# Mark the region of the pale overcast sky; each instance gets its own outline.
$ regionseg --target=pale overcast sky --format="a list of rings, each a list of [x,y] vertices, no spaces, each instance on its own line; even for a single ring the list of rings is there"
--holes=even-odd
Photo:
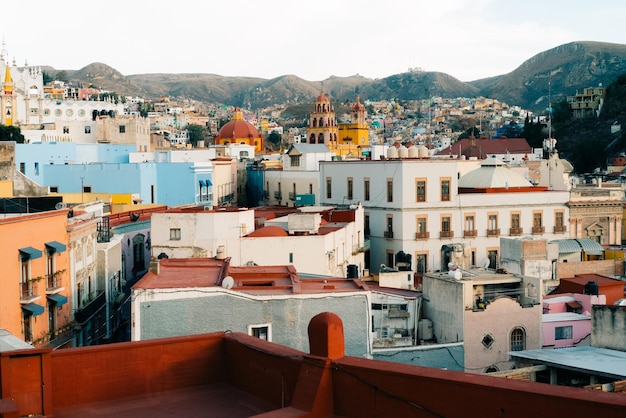
[[[3,8],[0,30],[9,59],[20,65],[50,65],[56,69],[77,70],[93,62],[102,62],[127,75],[147,73],[210,73],[228,76],[253,76],[269,79],[291,73],[309,81],[323,80],[331,76],[349,76],[357,74],[371,78],[381,78],[407,71],[411,67],[444,72],[465,82],[508,73],[536,54],[571,41],[596,41],[626,44],[626,3],[622,0],[471,0],[359,0],[320,0],[308,2],[290,0],[168,1],[107,0],[103,1],[66,0],[54,1],[32,0]]]

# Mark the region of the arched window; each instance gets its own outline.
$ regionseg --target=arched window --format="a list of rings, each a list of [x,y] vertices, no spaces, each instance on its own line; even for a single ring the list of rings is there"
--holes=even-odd
[[[312,125],[314,128],[317,127],[317,118],[314,118],[313,121]]]
[[[312,144],[316,143],[315,142],[315,134],[311,134],[310,139],[309,143],[310,142]]]
[[[133,239],[133,271],[138,272],[145,270],[145,245],[144,240],[145,238],[143,234],[137,234]]]
[[[323,144],[324,142],[324,137],[323,133],[320,133],[318,137],[318,142],[319,144]]]
[[[526,339],[525,330],[520,327],[516,327],[511,331],[510,344],[510,351],[520,351],[525,350],[525,345]]]

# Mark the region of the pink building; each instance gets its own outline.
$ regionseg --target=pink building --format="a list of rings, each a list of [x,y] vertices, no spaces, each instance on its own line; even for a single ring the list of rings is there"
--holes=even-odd
[[[605,295],[598,295],[600,296],[572,293],[570,294],[561,294],[545,296],[543,302],[542,329],[542,347],[547,348],[561,348],[582,345],[586,346],[590,345],[591,327],[591,305],[602,305],[606,304],[606,299]]]

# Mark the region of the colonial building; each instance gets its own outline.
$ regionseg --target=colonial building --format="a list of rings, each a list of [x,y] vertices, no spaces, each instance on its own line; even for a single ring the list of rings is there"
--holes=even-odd
[[[314,103],[314,109],[310,112],[307,130],[308,143],[313,144],[323,144],[330,148],[336,147],[338,140],[338,128],[334,108],[325,94],[321,93],[316,99]]]
[[[331,205],[346,202],[361,202],[365,211],[365,234],[371,244],[369,268],[376,273],[382,265],[395,267],[396,255],[402,250],[412,262],[409,270],[419,273],[447,268],[448,255],[458,244],[467,255],[470,265],[483,265],[483,260],[488,259],[490,268],[498,268],[499,238],[503,236],[530,236],[551,239],[567,236],[566,220],[569,216],[568,191],[549,191],[546,187],[533,185],[519,172],[492,158],[483,162],[475,160],[412,158],[395,158],[375,161],[320,161],[320,203]]]

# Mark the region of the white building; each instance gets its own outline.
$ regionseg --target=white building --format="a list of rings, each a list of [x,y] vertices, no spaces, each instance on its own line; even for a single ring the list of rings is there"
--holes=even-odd
[[[493,159],[484,161],[472,160],[413,158],[396,158],[376,161],[320,161],[320,199],[322,204],[332,205],[361,201],[365,210],[365,236],[369,238],[371,250],[367,267],[376,273],[382,264],[392,268],[396,263],[396,255],[401,251],[409,255],[411,265],[409,269],[419,273],[447,269],[449,252],[458,244],[464,246],[470,265],[482,265],[487,258],[492,268],[498,267],[499,237],[530,235],[550,240],[566,236],[566,221],[569,217],[569,191],[549,191],[546,187],[534,186],[521,175]]]

